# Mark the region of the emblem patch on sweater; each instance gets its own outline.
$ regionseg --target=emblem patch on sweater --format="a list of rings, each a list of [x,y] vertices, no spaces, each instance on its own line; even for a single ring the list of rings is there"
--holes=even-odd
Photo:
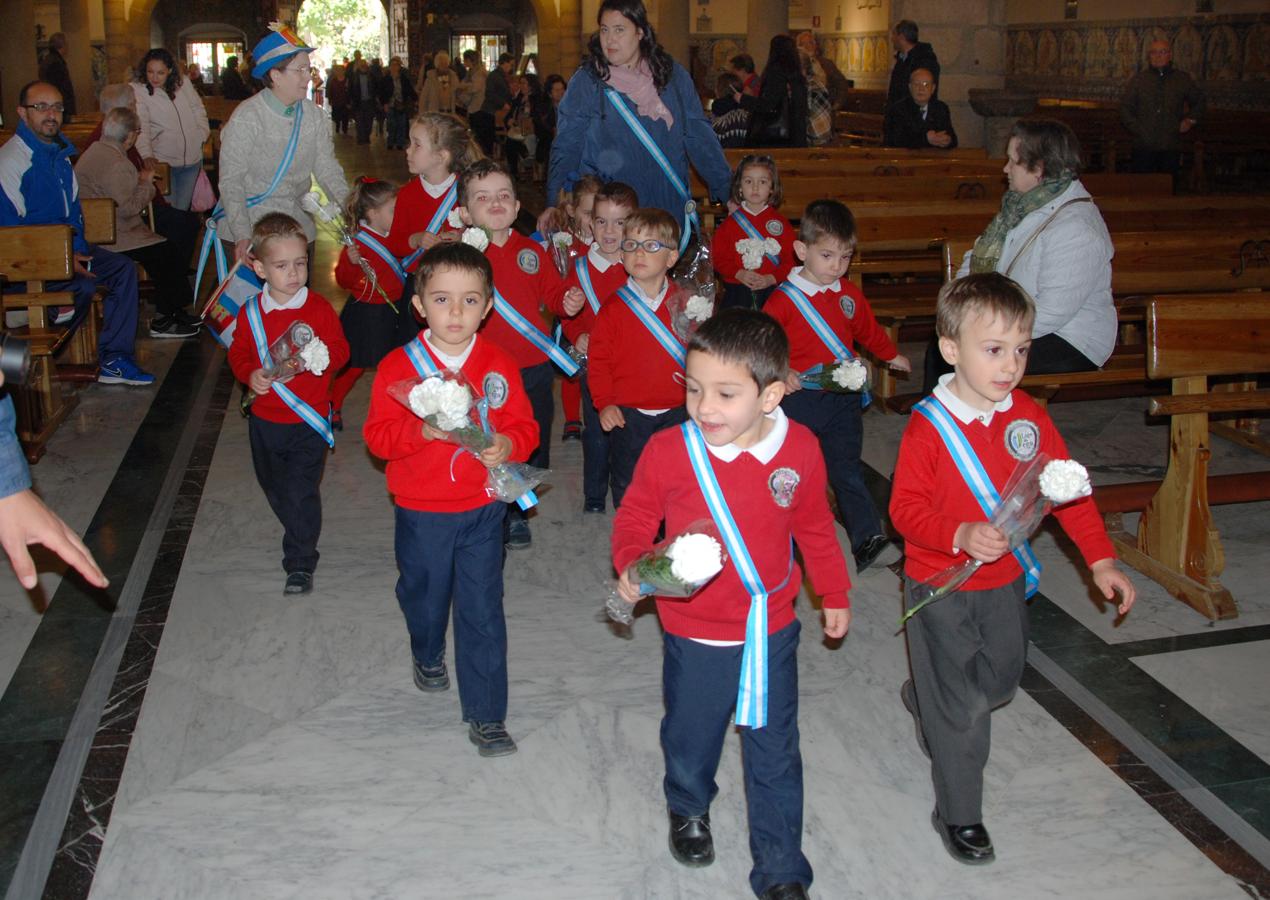
[[[531,248],[525,248],[517,255],[517,263],[520,269],[527,274],[533,275],[538,273],[539,267],[539,259],[537,254]]]
[[[793,468],[783,467],[774,471],[769,478],[769,486],[775,503],[782,508],[789,508],[793,501],[795,490],[800,480],[799,474]]]
[[[1036,454],[1039,448],[1039,429],[1037,425],[1029,420],[1019,419],[1010,423],[1005,430],[1004,440],[1008,452],[1015,458],[1021,461],[1031,460]]]
[[[855,310],[855,301],[850,295],[844,295],[839,298],[840,307],[846,317],[850,319],[853,318]]]
[[[507,400],[509,391],[507,379],[495,370],[487,373],[483,381],[482,388],[484,394],[490,408],[495,409],[501,408]]]
[[[770,219],[765,225],[765,229],[772,237],[778,237],[784,232],[784,223],[777,219]]]

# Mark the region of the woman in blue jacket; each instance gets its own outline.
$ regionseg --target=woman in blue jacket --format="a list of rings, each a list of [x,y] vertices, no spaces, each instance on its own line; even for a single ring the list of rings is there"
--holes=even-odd
[[[698,170],[714,199],[724,203],[729,195],[731,174],[718,139],[706,117],[690,76],[657,42],[642,0],[604,0],[597,15],[599,30],[590,38],[589,55],[572,77],[558,111],[558,126],[550,157],[547,198],[550,204],[583,174],[595,174],[606,182],[618,180],[635,187],[642,207],[662,208],[683,222],[689,202],[689,161]],[[556,209],[550,206],[539,219],[539,228],[544,232],[556,222]]]

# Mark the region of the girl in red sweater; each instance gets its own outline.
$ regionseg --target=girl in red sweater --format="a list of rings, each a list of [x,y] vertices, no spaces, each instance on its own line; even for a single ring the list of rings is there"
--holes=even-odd
[[[789,221],[777,211],[784,196],[775,162],[771,156],[751,154],[743,158],[736,168],[732,182],[732,200],[738,207],[716,230],[710,247],[715,268],[726,285],[721,307],[761,308],[775,286],[784,281],[794,263],[793,241],[796,235]],[[780,246],[777,253],[751,254],[749,261],[737,247],[738,241],[772,239]]]

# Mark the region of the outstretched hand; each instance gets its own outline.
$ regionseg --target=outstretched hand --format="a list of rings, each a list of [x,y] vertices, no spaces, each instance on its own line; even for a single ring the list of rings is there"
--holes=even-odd
[[[38,582],[36,569],[28,548],[31,544],[40,544],[51,550],[73,567],[92,585],[104,589],[108,584],[108,580],[83,542],[41,499],[28,489],[0,499],[0,541],[21,584],[28,590],[34,589]]]
[[[1136,589],[1130,579],[1118,567],[1113,559],[1108,558],[1095,562],[1090,568],[1095,583],[1107,600],[1113,601],[1118,591],[1121,599],[1117,607],[1118,614],[1122,616],[1126,614],[1136,601]]]

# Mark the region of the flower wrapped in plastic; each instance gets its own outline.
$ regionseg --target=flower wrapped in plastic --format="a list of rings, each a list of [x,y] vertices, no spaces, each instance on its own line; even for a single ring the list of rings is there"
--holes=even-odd
[[[1001,499],[990,520],[991,524],[1003,532],[1011,553],[1026,542],[1047,514],[1055,508],[1093,494],[1086,469],[1073,459],[1057,460],[1040,451],[1032,459],[1017,464],[1001,495]],[[926,606],[953,593],[984,564],[979,560],[967,559],[940,572],[918,587],[913,596],[913,604],[900,620],[901,625]]]
[[[562,278],[566,278],[572,269],[574,259],[580,255],[579,242],[570,232],[553,230],[546,233],[546,247],[558,272]]]
[[[871,379],[867,365],[862,359],[857,357],[847,360],[838,360],[826,366],[819,363],[800,374],[800,381],[805,388],[816,389],[838,393],[857,393],[869,391]]]
[[[460,239],[462,243],[467,244],[482,252],[487,248],[490,242],[490,232],[483,227],[475,226],[471,226],[464,229],[461,235]]]
[[[741,256],[743,268],[749,271],[757,271],[761,266],[765,255],[779,256],[781,249],[779,242],[773,237],[765,238],[745,238],[737,241],[734,248]]]
[[[488,421],[488,402],[486,398],[479,399],[462,373],[447,370],[424,377],[417,377],[396,382],[388,387],[389,394],[434,428],[446,434],[447,440],[458,445],[455,456],[466,451],[476,456],[493,445],[495,434]],[[521,463],[502,463],[488,469],[485,492],[501,502],[515,502],[525,510],[538,503],[534,490],[550,472]]]
[[[329,350],[321,338],[317,337],[312,327],[302,320],[296,320],[280,335],[269,348],[270,366],[265,369],[265,376],[283,383],[302,371],[307,371],[320,376],[329,365]]]
[[[673,331],[682,343],[687,345],[699,327],[714,314],[714,301],[713,294],[691,293],[700,287],[689,283],[676,285],[681,289],[669,291],[666,301]]]
[[[692,523],[680,533],[664,540],[634,562],[628,569],[630,580],[638,584],[641,595],[688,599],[720,574],[727,559],[721,537],[712,519],[703,519]],[[633,604],[626,602],[614,589],[604,607],[611,620],[628,626],[633,620]]]
[[[355,248],[355,238],[354,229],[350,229],[339,206],[333,202],[323,203],[320,195],[313,190],[303,196],[300,201],[301,208],[312,216],[316,223],[347,248]],[[378,277],[373,268],[365,258],[361,258],[359,250],[359,266],[372,292],[377,294],[397,313],[397,308],[380,283]]]

